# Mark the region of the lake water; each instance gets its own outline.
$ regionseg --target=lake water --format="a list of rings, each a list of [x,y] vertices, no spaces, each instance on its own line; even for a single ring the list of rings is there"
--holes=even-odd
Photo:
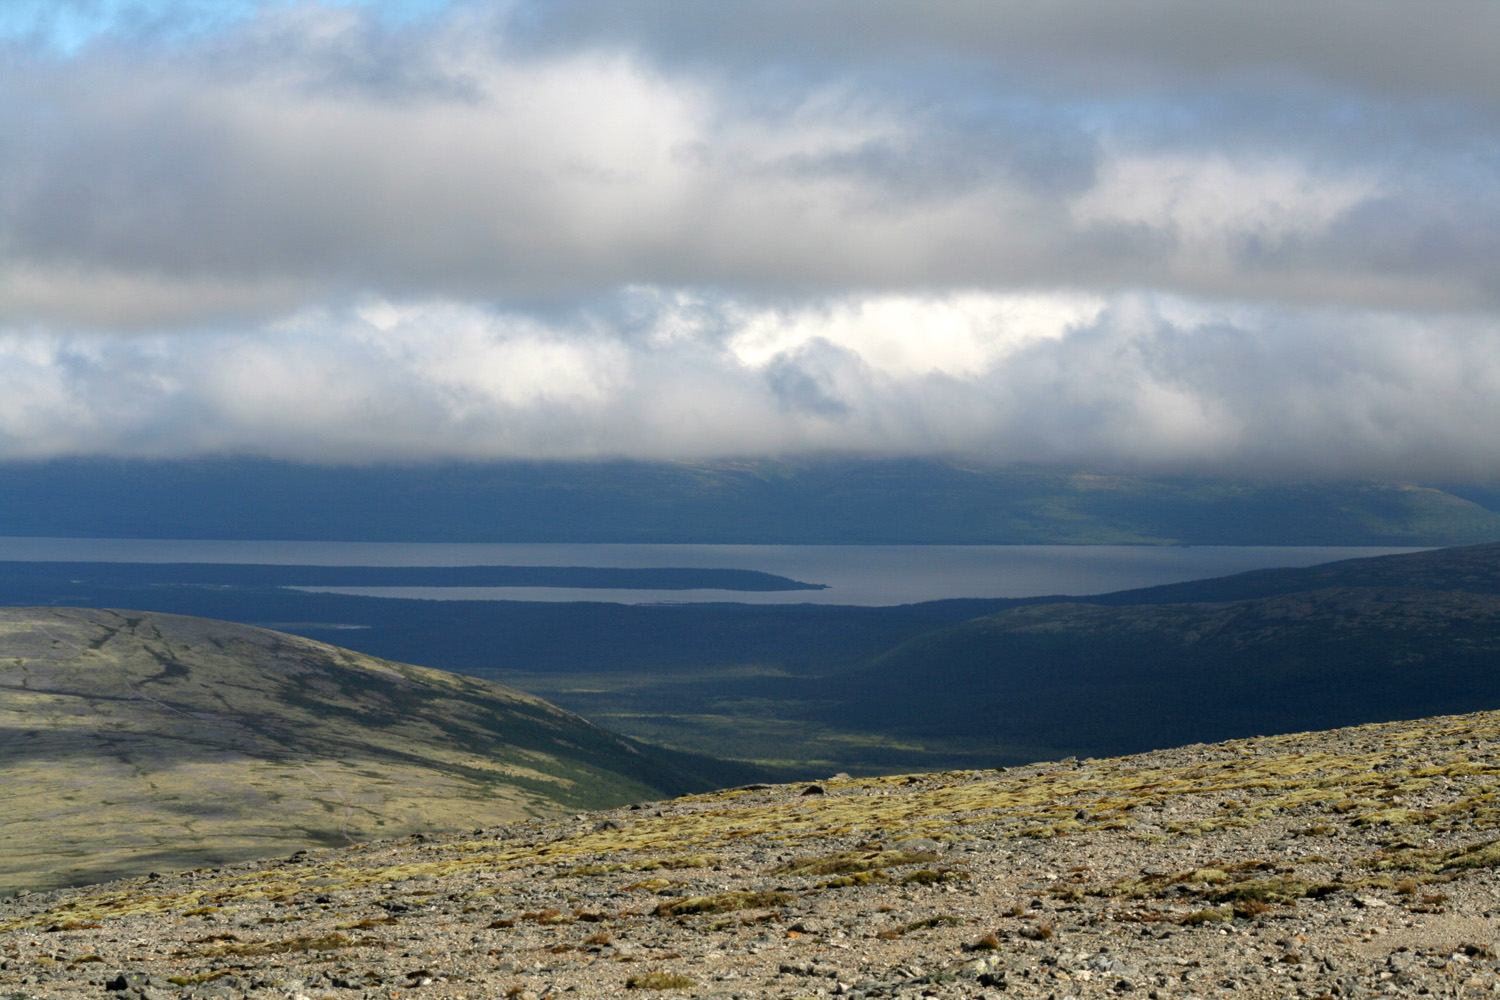
[[[1335,560],[1421,550],[1415,548],[1236,546],[1151,547],[1147,546],[904,546],[419,543],[385,543],[22,538],[0,537],[0,561],[188,562],[352,566],[448,566],[475,565],[746,569],[829,586],[819,591],[629,590],[538,587],[330,587],[301,589],[358,595],[435,599],[649,603],[731,602],[759,604],[805,603],[880,606],[960,597],[1005,598],[1045,595],[1087,595],[1225,575],[1255,569],[1312,565]]]

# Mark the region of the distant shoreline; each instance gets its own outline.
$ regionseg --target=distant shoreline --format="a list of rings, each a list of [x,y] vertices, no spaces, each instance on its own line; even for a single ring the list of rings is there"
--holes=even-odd
[[[1303,566],[1349,558],[1416,551],[1413,547],[1330,546],[824,545],[701,545],[641,543],[369,543],[0,538],[0,603],[169,608],[184,600],[216,590],[238,595],[236,607],[248,609],[298,593],[385,600],[519,602],[810,604],[879,607],[955,599],[1024,599],[1046,596],[1079,597],[1222,576],[1251,570]],[[242,611],[237,613],[261,620],[358,621],[333,613]]]
[[[755,570],[682,567],[640,568],[575,566],[487,565],[441,566],[382,566],[288,565],[276,563],[144,562],[41,561],[0,561],[0,577],[118,586],[209,586],[327,588],[393,587],[398,588],[549,588],[664,591],[709,590],[760,592],[823,590],[828,587]]]

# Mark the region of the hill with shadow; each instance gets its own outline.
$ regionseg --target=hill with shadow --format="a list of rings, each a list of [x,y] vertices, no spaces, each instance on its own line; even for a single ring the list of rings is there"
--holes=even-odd
[[[1023,605],[930,631],[902,643],[864,666],[830,678],[826,695],[839,703],[822,715],[824,722],[890,733],[1038,747],[1082,755],[1127,753],[1194,742],[1301,731],[1500,707],[1500,546],[1487,545],[1341,562],[1305,569],[1267,571],[1087,599]]]
[[[55,608],[0,609],[0,887],[77,884],[156,865],[179,866],[285,853],[292,848],[469,827],[660,798],[755,779],[761,772],[700,757],[666,751],[617,736],[537,698],[479,679],[383,660],[307,639],[231,623],[153,613]]]
[[[1337,587],[1350,588],[1395,588],[1441,592],[1500,594],[1500,545],[1492,543],[1399,554],[1348,559],[1308,567],[1255,570],[1223,577],[1119,592],[1088,600],[1095,603],[1128,604],[1178,603],[1239,600]]]

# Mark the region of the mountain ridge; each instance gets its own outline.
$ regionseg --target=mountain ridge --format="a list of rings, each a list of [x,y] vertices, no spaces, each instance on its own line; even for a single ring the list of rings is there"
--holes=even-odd
[[[1484,545],[1341,561],[1307,568],[1271,570],[1084,598],[1034,598],[912,637],[863,665],[829,676],[826,696],[840,702],[823,717],[842,725],[900,734],[931,734],[1093,755],[1142,751],[1176,744],[1500,707],[1500,675],[1492,669],[1500,652],[1500,545]]]
[[[995,466],[959,459],[827,457],[656,462],[623,460],[336,466],[231,458],[168,461],[81,459],[0,463],[0,535],[204,539],[278,539],[433,542],[627,542],[759,544],[1222,544],[1454,545],[1500,540],[1500,514],[1440,488],[1409,482],[1329,481],[1281,482],[1208,476],[1141,474],[1034,465]]]

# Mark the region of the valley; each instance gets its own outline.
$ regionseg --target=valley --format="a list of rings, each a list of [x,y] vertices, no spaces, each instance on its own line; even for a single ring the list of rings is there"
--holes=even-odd
[[[1306,568],[1272,569],[1090,596],[949,600],[894,606],[559,603],[406,600],[290,590],[266,584],[297,568],[192,566],[194,577],[174,578],[175,566],[145,563],[139,584],[123,564],[0,563],[0,599],[13,603],[135,608],[271,626],[383,657],[468,674],[536,694],[615,731],[681,751],[740,760],[791,777],[843,771],[864,774],[1022,763],[1051,757],[1129,752],[1203,741],[1500,706],[1500,687],[1490,667],[1500,642],[1494,602],[1500,594],[1500,548],[1483,545],[1346,560]],[[378,567],[320,568],[325,573],[390,572]],[[488,567],[454,567],[466,573],[493,572]]]

